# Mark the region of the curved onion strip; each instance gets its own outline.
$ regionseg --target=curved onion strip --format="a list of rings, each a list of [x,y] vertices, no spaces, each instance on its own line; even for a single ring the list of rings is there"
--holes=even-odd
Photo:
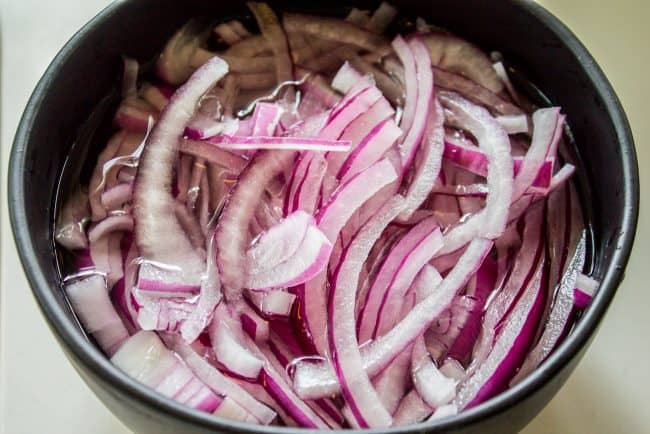
[[[237,183],[232,189],[222,212],[216,232],[217,264],[220,273],[225,295],[228,300],[239,298],[243,287],[245,278],[246,248],[248,228],[250,222],[254,215],[256,206],[261,197],[266,185],[286,168],[295,159],[295,151],[260,151],[255,156],[253,160],[244,170],[240,176]]]
[[[134,192],[134,217],[138,229],[136,233],[136,242],[141,255],[149,259],[182,267],[187,273],[199,273],[203,271],[204,261],[194,250],[175,217],[173,199],[170,193],[171,189],[172,166],[177,155],[181,135],[200,97],[220,78],[227,73],[227,65],[220,59],[215,57],[199,69],[174,95],[148,137],[139,166]]]
[[[460,385],[454,404],[459,409],[470,408],[477,405],[501,391],[505,387],[517,368],[522,362],[534,336],[543,308],[545,294],[543,288],[544,279],[543,274],[544,258],[538,262],[534,274],[528,283],[521,297],[510,314],[488,357],[480,366],[473,375],[468,378]]]
[[[468,246],[455,267],[447,276],[439,286],[436,292],[417,304],[409,314],[403,319],[389,332],[375,341],[361,348],[363,367],[371,378],[381,371],[399,354],[427,329],[433,320],[448,307],[459,290],[478,269],[491,248],[493,243],[489,240],[476,238]],[[296,364],[294,375],[294,387],[299,395],[304,398],[317,398],[330,395],[338,391],[339,387],[336,377],[329,363],[312,364],[304,362]]]
[[[341,387],[341,391],[357,424],[362,428],[390,426],[392,422],[391,416],[382,405],[365,371],[356,335],[355,312],[354,308],[357,289],[357,277],[364,260],[369,254],[372,247],[390,221],[395,218],[402,209],[403,199],[398,196],[386,205],[358,234],[344,253],[330,292],[328,330],[329,344],[333,365]]]
[[[577,283],[577,279],[584,266],[586,245],[584,232],[576,247],[574,255],[570,261],[556,291],[555,299],[543,333],[533,349],[529,352],[519,370],[510,383],[512,385],[517,384],[545,360],[553,349],[557,346],[559,340],[565,334],[571,316],[574,310],[574,293]]]
[[[87,277],[82,277],[65,283],[65,291],[76,314],[80,320],[86,332],[90,333],[108,356],[112,356],[129,336],[128,332],[110,301],[105,277],[99,274],[94,274]]]
[[[385,185],[396,179],[397,175],[393,166],[388,160],[383,159],[357,175],[341,186],[320,211],[317,217],[317,224],[323,233],[331,243],[335,243],[339,233],[345,224],[356,210],[367,200]],[[321,273],[298,290],[302,302],[301,307],[306,310],[303,313],[303,324],[313,343],[320,354],[327,354],[326,333],[326,300],[325,273]]]
[[[487,181],[490,192],[487,197],[485,207],[478,213],[474,215],[445,234],[445,246],[439,251],[439,255],[450,253],[465,245],[468,241],[477,236],[496,238],[501,235],[507,223],[510,200],[512,196],[513,182],[513,165],[508,136],[502,128],[486,110],[470,103],[457,95],[444,92],[438,92],[442,102],[453,110],[453,116],[468,129],[478,139],[480,147],[487,153],[489,170],[487,176]]]

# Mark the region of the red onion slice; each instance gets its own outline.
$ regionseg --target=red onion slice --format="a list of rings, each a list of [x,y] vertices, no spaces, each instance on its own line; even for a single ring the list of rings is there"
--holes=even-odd
[[[453,404],[460,409],[471,408],[490,398],[505,388],[525,355],[534,336],[543,308],[544,297],[543,284],[544,280],[543,273],[544,259],[538,262],[533,277],[527,285],[520,299],[509,316],[487,359],[480,366],[477,371],[460,386]]]
[[[314,138],[255,136],[249,137],[220,135],[208,138],[207,142],[223,149],[232,150],[256,150],[260,149],[279,150],[295,150],[316,151],[347,152],[350,148],[350,142],[342,140],[334,140]]]
[[[245,281],[246,253],[248,226],[254,215],[256,206],[261,197],[266,185],[274,178],[285,170],[295,157],[295,151],[261,151],[256,154],[253,160],[241,174],[236,185],[232,189],[222,213],[216,232],[217,262],[226,298],[230,300],[239,298]]]
[[[205,266],[203,260],[195,251],[175,217],[173,199],[170,193],[171,185],[172,168],[178,152],[181,135],[200,97],[220,78],[227,73],[227,65],[220,59],[215,57],[203,66],[176,92],[148,137],[139,166],[134,193],[134,216],[137,227],[136,242],[141,253],[145,258],[164,263],[176,265],[189,273],[201,273]]]
[[[274,267],[256,272],[247,271],[244,287],[254,290],[267,290],[298,285],[311,279],[321,272],[328,262],[332,248],[332,244],[321,231],[315,225],[309,225],[295,254],[285,261],[278,264]]]
[[[91,334],[107,355],[112,356],[129,336],[128,332],[110,301],[107,285],[104,276],[97,274],[81,277],[65,283],[65,291],[76,315],[80,320],[86,332]]]

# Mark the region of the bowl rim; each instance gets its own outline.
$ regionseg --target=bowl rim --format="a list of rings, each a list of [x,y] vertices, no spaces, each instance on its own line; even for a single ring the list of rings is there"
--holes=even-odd
[[[593,57],[566,25],[539,4],[525,0],[507,0],[541,22],[563,42],[572,55],[578,59],[590,81],[603,101],[617,135],[624,174],[623,196],[624,206],[621,228],[610,263],[605,271],[598,293],[572,332],[548,358],[537,369],[518,384],[483,403],[452,417],[435,421],[386,429],[338,430],[333,432],[400,433],[427,430],[451,430],[461,428],[506,411],[515,404],[530,397],[545,385],[588,344],[610,304],[623,277],[633,244],[637,226],[639,207],[639,174],[632,133],[622,106],[610,83]],[[39,265],[28,228],[24,225],[26,206],[23,197],[25,151],[29,141],[29,134],[42,100],[49,91],[53,80],[61,66],[69,60],[75,48],[97,24],[104,21],[131,0],[122,0],[110,4],[74,34],[55,57],[38,83],[27,104],[16,132],[9,161],[8,194],[10,221],[19,256],[32,291],[41,311],[58,340],[63,343],[65,352],[103,381],[153,410],[160,411],[201,428],[217,430],[224,429],[239,433],[299,434],[307,432],[301,428],[255,425],[218,418],[183,405],[163,396],[132,378],[110,363],[109,359],[87,339],[58,303]]]

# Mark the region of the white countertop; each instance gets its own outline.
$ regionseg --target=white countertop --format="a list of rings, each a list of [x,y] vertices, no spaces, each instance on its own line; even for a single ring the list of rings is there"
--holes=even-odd
[[[646,0],[543,0],[542,3],[569,25],[588,47],[612,82],[627,111],[635,136],[641,171],[643,205],[635,249],[627,271],[627,276],[594,342],[572,377],[548,406],[523,432],[527,434],[556,433],[589,434],[630,433],[650,433],[648,406],[650,399],[650,375],[647,366],[650,355],[648,336],[650,332],[650,293],[647,289],[647,274],[643,266],[650,254],[650,224],[647,205],[650,201],[650,151],[650,123],[648,119],[650,52],[650,8]],[[101,403],[85,385],[65,358],[45,324],[32,297],[17,257],[8,222],[5,197],[7,164],[12,138],[21,113],[35,84],[57,51],[72,34],[109,2],[105,0],[57,0],[0,0],[2,52],[1,100],[2,220],[1,244],[0,355],[0,434],[120,434],[129,432]]]

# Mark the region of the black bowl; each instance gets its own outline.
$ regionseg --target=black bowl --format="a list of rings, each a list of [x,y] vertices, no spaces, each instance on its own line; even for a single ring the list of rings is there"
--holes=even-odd
[[[83,378],[104,403],[129,427],[139,433],[224,432],[299,433],[297,429],[255,426],[219,419],[183,406],[154,392],[121,372],[88,340],[78,326],[61,290],[53,243],[53,216],[57,182],[65,160],[79,129],[102,98],[114,86],[123,53],[141,59],[151,59],[173,31],[192,16],[224,17],[243,11],[243,2],[152,0],[129,0],[114,3],[103,11],[72,38],[55,58],[36,88],[26,108],[16,135],[10,162],[9,201],[12,226],[20,257],[38,304],[65,353]],[[603,317],[624,275],[636,228],[639,199],[638,170],[631,132],[621,105],[605,76],[585,48],[565,26],[540,6],[531,1],[441,0],[429,2],[415,0],[395,1],[394,5],[410,16],[420,15],[453,30],[488,49],[498,49],[568,115],[582,164],[582,176],[592,196],[585,204],[594,235],[592,273],[603,282],[597,295],[570,335],[540,368],[518,385],[483,404],[448,420],[392,429],[391,432],[516,432],[535,416],[560,388],[583,354]],[[311,7],[321,11],[335,10],[348,2],[313,1]]]

